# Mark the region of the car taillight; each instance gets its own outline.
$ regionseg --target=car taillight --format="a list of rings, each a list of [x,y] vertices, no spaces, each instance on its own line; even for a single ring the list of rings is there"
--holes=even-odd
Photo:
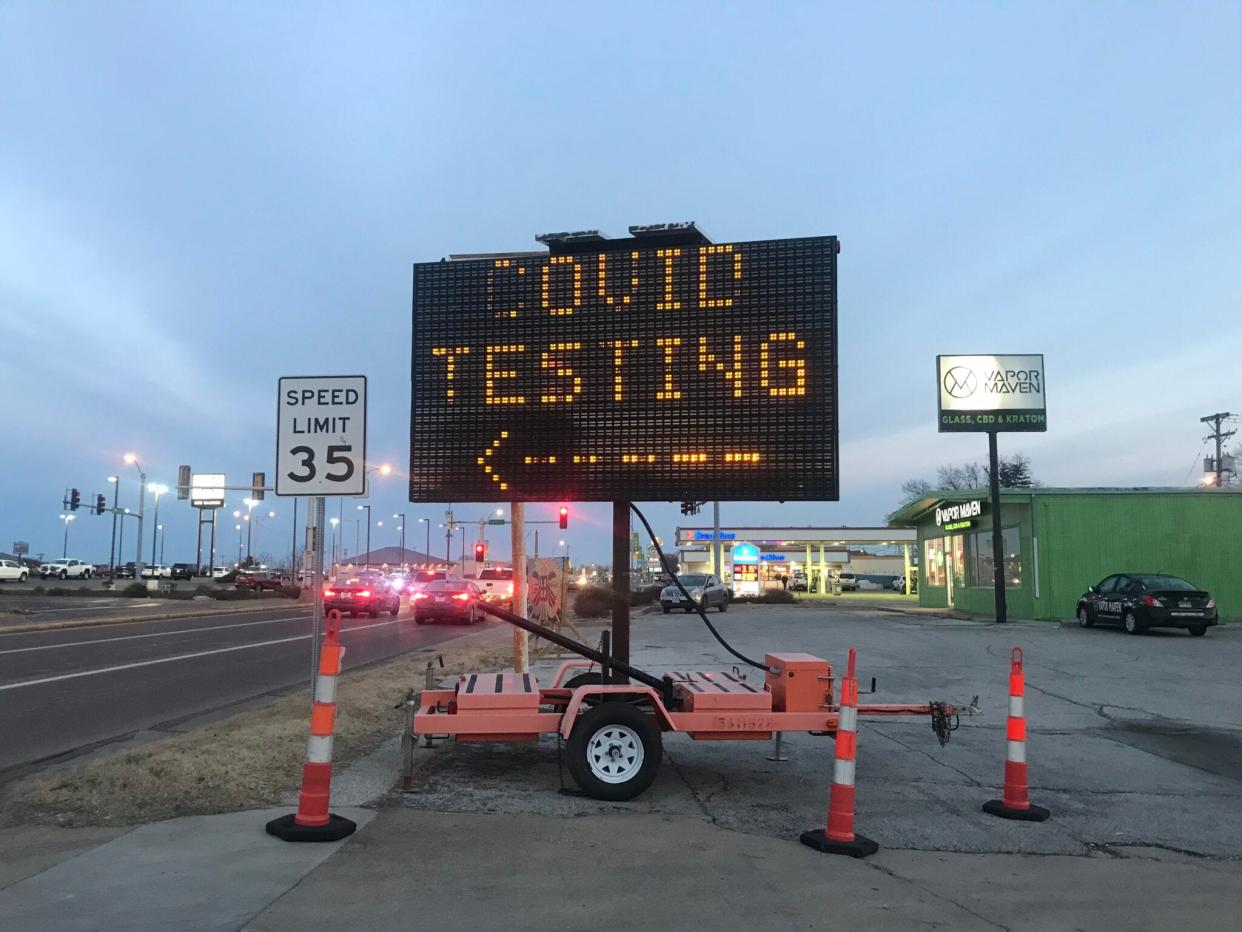
[[[1143,604],[1149,607],[1163,607],[1163,603],[1158,599],[1150,595],[1144,595],[1141,600]]]
[[[453,594],[452,598],[462,601],[468,601],[470,597],[469,593],[464,592]]]
[[[506,589],[508,595],[512,597],[513,591],[513,582],[508,582]]]
[[[1208,609],[1216,609],[1216,603],[1214,599],[1210,598],[1206,601],[1205,608]]]
[[[411,599],[416,601],[427,598],[427,594],[421,591],[412,593]]]
[[[325,598],[331,598],[335,596],[335,591],[329,588],[324,588],[323,594]]]
[[[368,598],[371,596],[371,592],[368,590],[362,590],[358,593],[358,597],[363,598]]]

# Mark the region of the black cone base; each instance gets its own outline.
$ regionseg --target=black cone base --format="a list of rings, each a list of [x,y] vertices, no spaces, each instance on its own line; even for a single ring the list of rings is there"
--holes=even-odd
[[[1026,809],[1015,809],[1005,806],[1002,800],[990,800],[982,805],[982,810],[993,815],[1012,820],[1041,822],[1050,818],[1050,811],[1046,808],[1032,804]]]
[[[320,826],[303,826],[295,823],[296,814],[289,814],[270,821],[266,825],[267,833],[283,840],[291,842],[325,842],[336,841],[351,835],[356,829],[356,822],[330,813],[328,824]]]
[[[842,842],[829,839],[822,827],[802,832],[800,839],[803,844],[825,853],[842,854],[857,858],[861,858],[874,853],[879,849],[878,843],[861,835],[855,834],[853,842]]]

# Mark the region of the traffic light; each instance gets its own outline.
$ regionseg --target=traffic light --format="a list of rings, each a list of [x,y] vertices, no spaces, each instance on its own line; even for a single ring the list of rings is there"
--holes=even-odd
[[[685,515],[694,515],[699,513],[700,506],[702,503],[694,501],[683,501],[681,504],[681,513]]]
[[[177,496],[178,500],[188,500],[190,497],[190,488],[192,479],[191,472],[192,474],[191,466],[183,464],[178,467]]]
[[[97,494],[95,503],[94,512],[97,515],[102,515],[106,510],[106,497],[102,494]]]
[[[69,506],[70,510],[78,510],[80,506],[81,495],[79,490],[75,488],[70,490]]]
[[[266,485],[265,476],[265,472],[252,472],[252,493],[251,498],[256,501],[260,501],[264,499],[264,489]]]
[[[479,542],[474,545],[474,557],[477,562],[483,562],[486,557],[486,544],[482,542]]]
[[[559,529],[566,529],[568,525],[569,511],[568,506],[561,506],[559,510]]]

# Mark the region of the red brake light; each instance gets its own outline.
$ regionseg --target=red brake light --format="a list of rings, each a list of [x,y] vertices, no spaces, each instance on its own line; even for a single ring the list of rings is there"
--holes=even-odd
[[[427,594],[423,592],[419,591],[420,592],[414,592],[411,596],[412,600],[418,600],[427,598]]]
[[[370,590],[362,590],[357,594],[361,598],[370,598],[371,594]]]
[[[1158,599],[1148,594],[1142,596],[1142,603],[1149,607],[1163,607],[1163,603]]]
[[[463,601],[467,601],[470,597],[469,593],[465,592],[461,592],[453,595],[452,597],[457,600]]]
[[[323,592],[324,597],[329,598],[334,597],[335,593],[331,588],[325,588]]]

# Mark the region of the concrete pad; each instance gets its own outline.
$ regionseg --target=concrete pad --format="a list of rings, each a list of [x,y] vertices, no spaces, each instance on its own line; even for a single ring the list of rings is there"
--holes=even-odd
[[[130,831],[130,827],[110,827],[64,828],[52,826],[29,826],[9,826],[0,831],[0,890],[79,855]]]
[[[606,928],[627,929],[742,928],[769,929],[945,928],[966,932],[996,928],[932,890],[891,876],[863,861],[817,854],[799,844],[727,832],[698,820],[655,815],[590,816],[569,820],[536,816],[487,816],[396,810],[387,810],[360,835],[349,857],[333,858],[250,923],[252,930],[300,930],[335,924],[370,930],[434,929],[443,932],[499,928],[512,932]]]
[[[146,930],[193,929],[236,929],[346,843],[290,844],[265,834],[265,823],[289,810],[274,809],[177,819],[140,827],[89,851],[0,891],[0,915],[6,928],[64,932],[104,929]],[[375,815],[370,810],[342,809],[339,813],[363,825]]]

